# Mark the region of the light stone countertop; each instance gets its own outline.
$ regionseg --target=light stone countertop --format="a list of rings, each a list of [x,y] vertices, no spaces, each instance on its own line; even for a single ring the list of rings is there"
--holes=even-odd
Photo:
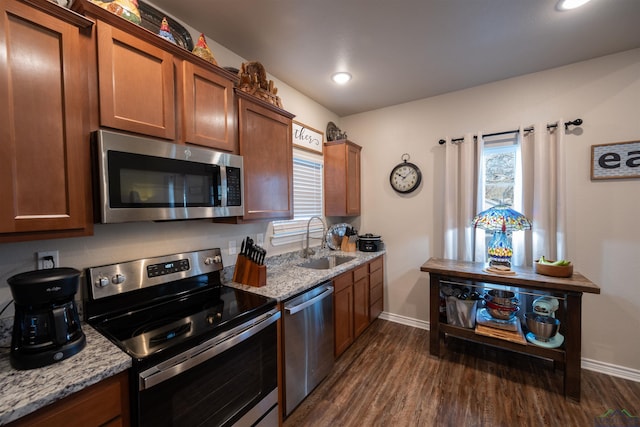
[[[264,263],[267,267],[267,284],[262,287],[255,287],[241,284],[232,281],[234,266],[225,268],[223,281],[225,285],[276,299],[280,302],[302,293],[306,290],[380,256],[384,255],[387,251],[371,252],[350,252],[334,251],[327,249],[317,249],[315,254],[308,258],[302,258],[299,251],[267,258]],[[298,266],[300,264],[329,255],[353,257],[355,259],[330,269],[319,270]]]
[[[63,361],[41,368],[29,370],[16,370],[10,365],[9,352],[13,319],[0,319],[0,425],[6,424],[98,382],[128,369],[131,365],[132,358],[84,322],[82,328],[88,344],[79,353]]]
[[[87,339],[87,344],[81,352],[61,362],[42,368],[22,371],[12,368],[9,361],[9,349],[11,338],[12,319],[0,319],[0,425],[6,424],[131,367],[131,358],[85,322],[82,327]],[[241,284],[232,281],[234,266],[226,267],[223,272],[225,285],[284,301],[340,274],[385,254],[385,251],[377,252],[347,252],[316,249],[316,254],[307,259],[300,256],[299,251],[267,258],[264,263],[267,267],[267,284],[262,287],[254,287]],[[351,256],[355,259],[331,269],[319,270],[302,267],[299,264],[328,255]]]

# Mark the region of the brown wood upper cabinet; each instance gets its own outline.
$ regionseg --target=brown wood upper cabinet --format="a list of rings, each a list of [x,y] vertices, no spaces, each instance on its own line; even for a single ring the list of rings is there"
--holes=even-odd
[[[100,20],[97,20],[97,45],[100,125],[151,136],[174,140],[176,136],[174,71],[172,54],[129,33]]]
[[[73,8],[97,20],[97,78],[98,96],[95,109],[99,111],[99,118],[93,127],[108,127],[183,143],[194,144],[214,149],[238,153],[237,110],[233,89],[237,76],[226,70],[210,63],[144,29],[85,0],[77,0]]]
[[[272,105],[237,90],[239,101],[239,153],[243,156],[244,166],[244,206],[245,214],[243,220],[284,220],[293,218],[293,171],[292,148],[292,121],[293,115]]]
[[[92,231],[88,133],[87,127],[88,85],[86,70],[86,47],[90,41],[82,32],[84,28],[91,28],[92,22],[49,2],[5,1],[0,4],[3,24],[0,28],[0,57],[5,58],[0,63],[0,102],[3,112],[0,116],[0,192],[3,196],[3,202],[0,206],[0,242],[91,235]]]
[[[182,114],[182,132],[181,141],[211,148],[238,153],[237,134],[237,115],[236,104],[233,91],[234,82],[207,69],[185,60],[180,69],[178,81],[182,81],[182,89],[179,93],[179,97]]]
[[[360,215],[361,209],[360,182],[360,167],[361,147],[348,140],[327,141],[324,145],[324,156],[325,216],[355,216]]]

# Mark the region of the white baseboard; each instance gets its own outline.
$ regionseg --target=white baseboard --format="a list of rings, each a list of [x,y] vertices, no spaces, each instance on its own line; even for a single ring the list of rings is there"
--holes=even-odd
[[[629,368],[591,359],[581,358],[581,368],[584,369],[612,376],[637,382],[640,382],[640,370]],[[379,317],[382,319],[412,327],[426,330],[430,330],[429,322],[387,312],[382,312]]]
[[[582,358],[581,361],[581,367],[584,369],[612,376],[637,382],[640,382],[640,370],[625,367],[590,359]]]
[[[387,312],[382,312],[379,317],[379,318],[393,322],[421,329],[429,330],[429,322],[416,319]]]

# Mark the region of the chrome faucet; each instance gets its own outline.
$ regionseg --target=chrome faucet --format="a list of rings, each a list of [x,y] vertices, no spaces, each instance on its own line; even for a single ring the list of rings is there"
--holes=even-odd
[[[321,240],[322,238],[321,248],[324,248],[324,239],[326,232],[326,225],[324,221],[321,217],[317,216],[312,216],[309,220],[307,224],[306,239],[306,246],[303,251],[302,255],[305,259],[316,252],[309,248],[310,230],[310,224],[312,220],[316,219],[320,220],[323,225],[323,230]],[[311,238],[317,239],[315,236]]]

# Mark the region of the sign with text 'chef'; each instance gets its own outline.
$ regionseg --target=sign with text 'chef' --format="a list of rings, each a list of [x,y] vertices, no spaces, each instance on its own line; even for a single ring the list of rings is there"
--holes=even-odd
[[[294,146],[314,152],[321,153],[323,152],[323,141],[324,135],[322,132],[312,128],[299,122],[293,121],[293,125],[292,129],[293,135],[292,141]]]
[[[603,179],[626,178],[640,178],[640,141],[631,141],[627,142],[596,145],[592,145],[591,172],[591,178],[595,180]]]

